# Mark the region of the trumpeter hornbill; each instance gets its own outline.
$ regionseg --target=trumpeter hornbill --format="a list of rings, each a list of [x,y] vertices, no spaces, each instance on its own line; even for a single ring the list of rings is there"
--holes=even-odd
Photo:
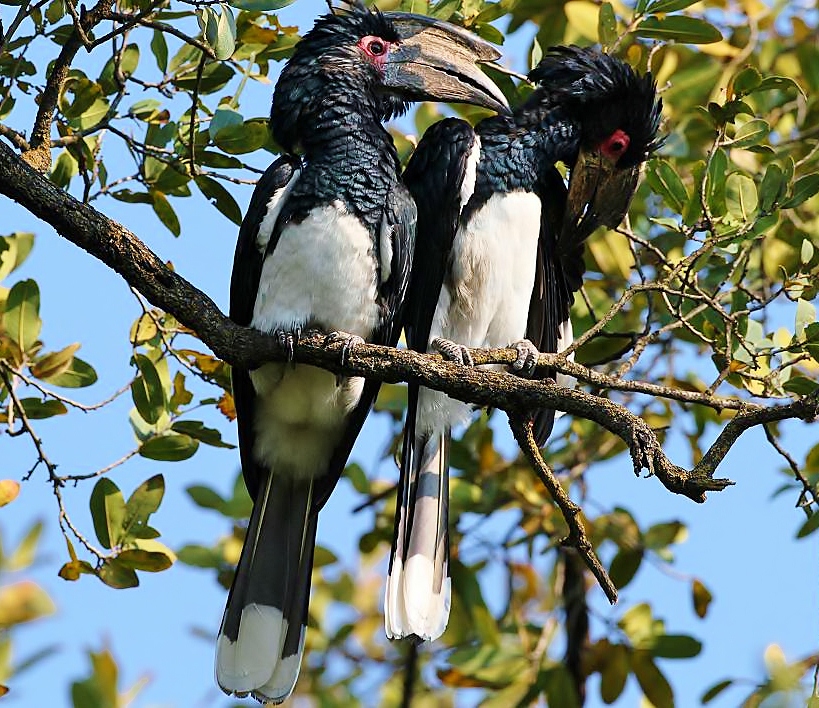
[[[561,47],[551,49],[528,78],[540,86],[513,115],[487,118],[474,128],[460,119],[444,119],[426,131],[403,176],[418,206],[416,253],[405,318],[408,346],[420,351],[435,350],[462,364],[472,364],[467,347],[515,347],[520,354],[511,368],[524,375],[533,374],[538,352],[559,352],[572,342],[570,307],[582,281],[584,241],[598,225],[616,226],[625,214],[636,187],[641,164],[655,148],[661,107],[651,75],[640,77],[626,63],[592,49]],[[437,392],[411,384],[404,438],[394,540],[385,600],[385,624],[388,637],[415,636],[426,641],[440,636],[447,624],[450,601],[448,522],[448,451],[451,427],[468,419],[471,407]],[[554,411],[540,411],[536,418],[536,438],[542,446],[552,430]],[[570,168],[568,193],[554,164],[560,160]]]
[[[301,332],[309,327],[323,330],[342,344],[342,362],[352,346],[363,341],[395,346],[399,336],[399,316],[408,284],[417,210],[400,177],[400,167],[393,141],[381,122],[405,110],[407,101],[425,99],[470,102],[497,110],[507,110],[504,96],[476,65],[500,55],[491,45],[452,25],[414,14],[369,12],[361,5],[349,13],[322,16],[302,39],[281,74],[275,90],[270,123],[273,136],[285,152],[259,179],[239,234],[230,288],[230,317],[239,324],[275,334],[291,354]],[[321,369],[289,363],[269,363],[251,371],[233,367],[233,382],[243,474],[254,505],[217,642],[216,677],[223,691],[278,702],[290,695],[297,679],[303,647],[318,513],[333,490],[378,389],[378,383],[355,377],[338,377]]]

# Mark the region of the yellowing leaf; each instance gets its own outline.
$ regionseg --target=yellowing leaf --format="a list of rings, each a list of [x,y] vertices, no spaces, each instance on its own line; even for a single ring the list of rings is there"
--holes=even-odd
[[[38,585],[31,581],[23,581],[3,587],[0,591],[0,627],[5,628],[35,620],[54,613],[56,609],[54,603],[46,592]]]
[[[571,0],[564,5],[564,10],[570,26],[576,30],[584,37],[593,42],[598,41],[598,24],[599,8],[597,4],[584,0]]]
[[[4,480],[0,480],[0,507],[7,505],[15,499],[19,495],[20,487],[20,483],[16,481],[6,479]]]

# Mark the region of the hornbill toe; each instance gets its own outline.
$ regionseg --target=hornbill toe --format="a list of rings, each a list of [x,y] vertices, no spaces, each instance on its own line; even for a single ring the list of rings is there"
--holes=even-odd
[[[349,361],[349,357],[356,347],[365,344],[365,340],[360,336],[338,331],[328,333],[324,341],[324,346],[340,345],[340,364],[344,367]]]
[[[535,371],[537,365],[540,352],[534,344],[526,338],[510,345],[518,352],[518,358],[510,365],[513,371],[523,377],[527,378],[531,378]]]
[[[279,328],[275,329],[272,334],[277,338],[279,346],[285,350],[287,354],[286,362],[293,363],[295,348],[298,344],[302,331],[300,327],[295,326],[291,329]]]
[[[443,338],[434,338],[430,343],[430,347],[434,349],[442,355],[446,360],[466,366],[474,367],[474,361],[468,347]]]

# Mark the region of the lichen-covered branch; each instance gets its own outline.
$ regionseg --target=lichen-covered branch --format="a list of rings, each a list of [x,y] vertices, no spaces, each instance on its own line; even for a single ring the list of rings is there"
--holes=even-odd
[[[816,396],[769,406],[635,381],[624,381],[591,370],[557,355],[541,355],[540,364],[603,388],[641,393],[707,406],[717,410],[738,411],[697,465],[689,471],[671,462],[662,450],[656,434],[646,421],[615,401],[585,391],[564,389],[549,381],[523,379],[501,371],[463,367],[431,355],[367,344],[357,347],[342,368],[336,347],[324,343],[324,337],[318,333],[302,338],[294,359],[338,373],[366,376],[388,382],[413,381],[467,402],[512,411],[551,408],[593,421],[621,438],[628,445],[636,473],[646,470],[657,477],[668,490],[702,503],[707,491],[720,491],[733,482],[713,477],[717,467],[741,433],[753,426],[788,418],[814,421],[819,413],[819,400]],[[193,331],[219,357],[232,364],[253,368],[267,361],[284,359],[285,353],[273,337],[236,325],[220,311],[211,299],[170,269],[128,229],[53,185],[15,155],[10,148],[0,142],[0,191],[54,227],[57,232],[109,266],[154,305],[168,312]],[[510,363],[517,357],[514,349],[474,351],[475,364]]]

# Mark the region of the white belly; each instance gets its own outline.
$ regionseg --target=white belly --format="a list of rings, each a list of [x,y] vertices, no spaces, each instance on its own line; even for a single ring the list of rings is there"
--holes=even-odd
[[[280,327],[290,330],[296,327],[316,326],[327,331],[341,331],[369,338],[377,322],[376,289],[377,270],[371,235],[355,217],[347,213],[339,203],[315,209],[303,222],[285,227],[273,252],[264,263],[251,326],[268,333]],[[344,430],[347,415],[358,402],[363,385],[362,378],[345,379],[337,386],[335,374],[310,366],[269,363],[250,373],[257,394],[254,455],[278,474],[311,477],[324,473],[330,456]]]
[[[524,338],[534,281],[541,209],[540,199],[533,193],[520,191],[507,194],[495,194],[475,213],[466,227],[459,228],[454,240],[451,276],[442,289],[432,324],[430,339],[440,337],[474,348],[505,347]],[[471,407],[439,393],[423,390],[419,401],[420,417],[428,430],[436,430],[468,420]]]

